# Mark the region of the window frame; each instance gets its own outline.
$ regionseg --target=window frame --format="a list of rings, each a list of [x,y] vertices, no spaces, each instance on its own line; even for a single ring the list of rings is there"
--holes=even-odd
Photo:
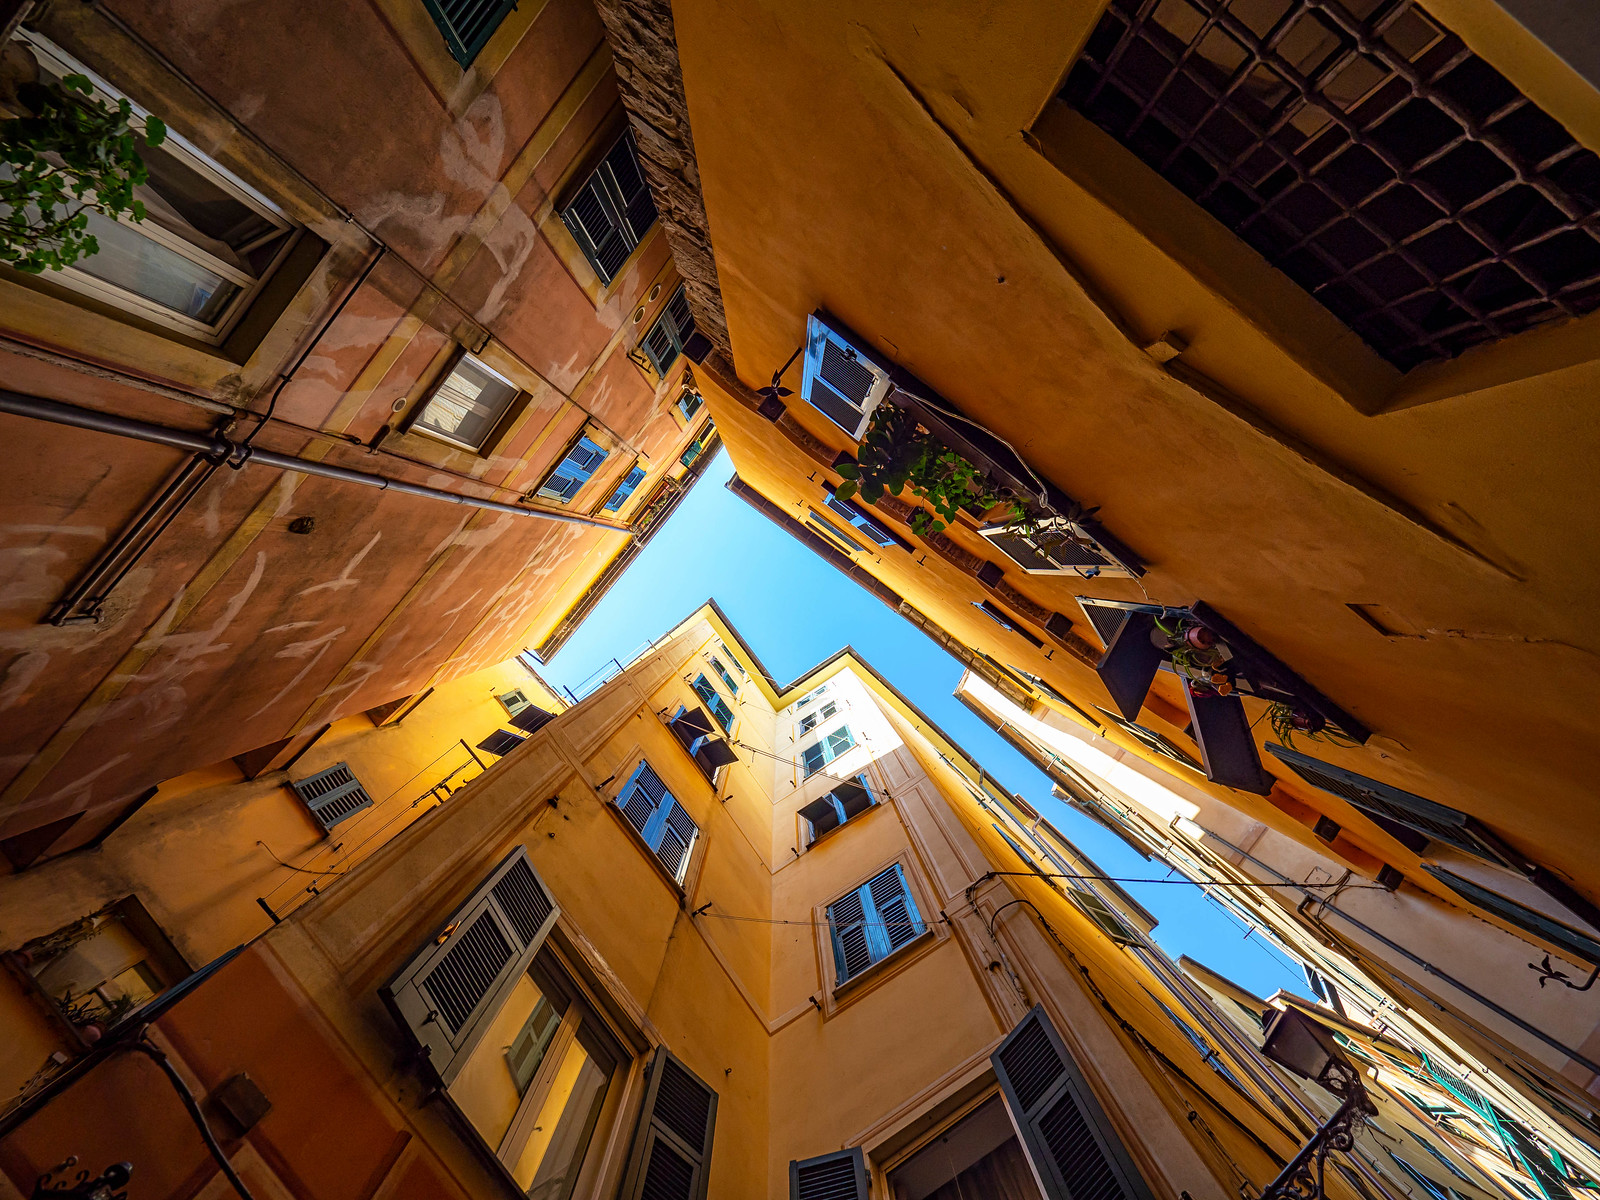
[[[591,483],[612,452],[590,435],[586,426],[570,442],[560,458],[547,471],[533,492],[533,498],[563,505],[573,504],[584,489]],[[602,455],[588,470],[569,496],[565,496],[559,491],[547,492],[551,481],[586,444]]]
[[[726,736],[732,736],[732,731],[738,721],[738,714],[722,695],[704,672],[700,672],[690,681],[690,686]],[[719,710],[726,711],[727,719],[725,722]],[[706,685],[702,691],[700,684]]]
[[[832,491],[827,491],[823,498],[824,505],[832,513],[847,522],[850,526],[880,549],[904,544],[901,540],[857,508],[849,501],[839,500]]]
[[[869,804],[859,812],[853,815],[849,814],[837,796],[838,785],[810,801],[795,813],[806,824],[808,836],[802,839],[807,850],[852,822],[859,820],[882,805],[884,801],[875,785],[871,782],[868,772],[864,770],[846,782],[859,785],[869,798]],[[814,822],[804,814],[803,809],[819,801],[829,801],[832,810],[839,819],[836,824],[820,833],[816,831]]]
[[[532,702],[520,688],[515,688],[502,692],[495,692],[495,698],[506,710],[509,715],[514,717],[527,708],[533,707]],[[508,702],[508,697],[515,697],[521,701],[520,707]]]
[[[106,305],[126,315],[151,322],[215,348],[221,348],[305,236],[306,227],[288,218],[281,207],[210,157],[169,125],[160,148],[272,224],[278,236],[289,233],[268,264],[254,277],[220,260],[149,219],[137,223],[125,215],[110,219],[226,280],[240,289],[213,324],[196,320],[73,266],[24,277],[54,284]],[[24,45],[40,59],[40,66],[61,74],[82,74],[90,80],[94,98],[112,103],[127,99],[134,118],[149,119],[151,112],[49,39],[32,30],[18,29],[11,39]]]
[[[801,761],[802,779],[808,779],[821,772],[826,767],[860,745],[846,720],[833,729],[822,732],[816,741],[801,749]],[[833,738],[841,732],[850,740],[842,749],[833,749]],[[808,752],[818,750],[822,756],[820,760],[815,766],[811,766],[807,758]]]
[[[829,991],[834,995],[853,987],[878,973],[885,964],[904,958],[911,949],[927,940],[933,931],[932,923],[922,915],[921,900],[912,882],[909,864],[902,858],[896,858],[854,886],[838,894],[821,906],[832,968]],[[863,929],[868,939],[869,951],[875,955],[868,964],[847,975],[841,975],[843,950],[832,910],[853,897],[863,903]],[[915,927],[913,935],[898,946],[893,945],[881,930],[888,926],[871,895],[872,884],[891,872],[897,872],[908,911],[908,923]]]
[[[464,70],[469,69],[497,32],[505,20],[517,7],[517,0],[496,0],[499,11],[489,21],[473,43],[463,41],[448,15],[443,10],[440,0],[420,0],[443,40],[452,59]]]
[[[717,654],[712,651],[707,651],[708,659],[713,670],[721,679],[736,700],[740,690],[740,686]]]
[[[491,454],[501,440],[509,425],[522,410],[529,393],[518,384],[461,345],[408,415],[399,432],[419,435],[484,458]],[[466,361],[513,390],[504,405],[488,424],[481,440],[476,444],[424,425],[428,412],[440,390]]]

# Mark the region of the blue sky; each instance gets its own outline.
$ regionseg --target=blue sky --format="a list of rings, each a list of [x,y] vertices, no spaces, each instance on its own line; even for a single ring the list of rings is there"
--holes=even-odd
[[[733,467],[722,449],[699,483],[542,674],[554,685],[576,688],[615,657],[625,661],[648,640],[658,637],[704,602],[713,597],[776,678],[786,682],[848,643],[1012,791],[1020,794],[1113,876],[1164,876],[1164,867],[1142,860],[1112,835],[1053,798],[1047,778],[953,698],[963,668],[920,631],[725,489]],[[1186,953],[1264,997],[1280,988],[1305,993],[1304,976],[1256,933],[1246,939],[1246,930],[1189,884],[1129,884],[1124,886],[1159,920],[1154,937],[1173,958]]]

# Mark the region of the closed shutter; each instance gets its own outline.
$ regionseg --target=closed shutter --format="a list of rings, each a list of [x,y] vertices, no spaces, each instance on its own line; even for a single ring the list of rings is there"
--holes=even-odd
[[[516,0],[423,0],[424,5],[436,23],[453,58],[463,67],[470,65],[504,19],[516,6]]]
[[[861,1147],[852,1148],[790,1163],[790,1200],[868,1200],[869,1182]]]
[[[821,769],[826,763],[824,746],[819,742],[805,747],[801,753],[804,774],[808,777]]]
[[[843,726],[827,735],[828,757],[830,761],[851,749],[855,743],[851,732],[848,726]]]
[[[843,984],[915,939],[926,930],[910,894],[901,866],[897,863],[884,870],[867,883],[831,904],[827,910],[835,955],[836,983]]]
[[[1521,871],[1521,864],[1503,847],[1496,836],[1466,814],[1407,791],[1320,760],[1281,745],[1268,743],[1266,749],[1310,784],[1339,797],[1370,816],[1386,819],[1490,862]]]
[[[842,331],[834,329],[814,313],[808,320],[806,345],[802,381],[802,396],[855,440],[864,434],[870,416],[890,388],[888,371],[857,348]]]
[[[657,212],[638,160],[631,131],[623,135],[561,213],[564,221],[603,283],[609,284],[656,220]]]
[[[670,806],[666,811],[655,853],[674,880],[681,883],[695,841],[698,835],[698,826],[678,802],[674,799],[669,801]]]
[[[667,793],[665,785],[647,763],[641,763],[618,796],[617,804],[631,825],[643,836],[655,817],[657,811]]]
[[[324,830],[328,830],[358,812],[372,805],[373,801],[356,778],[347,763],[341,763],[290,785]]]
[[[621,1194],[622,1200],[701,1200],[706,1195],[718,1096],[663,1046],[651,1063],[642,1110]]]
[[[443,1084],[454,1079],[518,978],[525,972],[559,915],[559,907],[532,867],[525,847],[516,847],[429,942],[380,991],[381,996],[414,1038]]]
[[[1040,1005],[1028,1013],[991,1056],[1010,1111],[1046,1200],[1151,1200],[1151,1195],[1082,1075]]]

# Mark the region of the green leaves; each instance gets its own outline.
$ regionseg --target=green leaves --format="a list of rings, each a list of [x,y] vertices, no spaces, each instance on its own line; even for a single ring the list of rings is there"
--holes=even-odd
[[[30,114],[0,121],[0,242],[0,259],[20,270],[36,274],[65,267],[99,250],[98,239],[86,232],[90,210],[112,219],[125,212],[134,221],[146,219],[145,205],[134,198],[135,189],[148,180],[148,168],[139,154],[139,143],[154,147],[166,139],[166,126],[155,116],[147,119],[142,130],[133,127],[131,104],[123,98],[112,108],[94,98],[90,79],[75,73],[50,84],[30,83],[18,87],[18,99]]]

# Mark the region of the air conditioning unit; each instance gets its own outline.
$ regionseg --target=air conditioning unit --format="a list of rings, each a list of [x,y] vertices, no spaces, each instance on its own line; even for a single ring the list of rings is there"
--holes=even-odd
[[[1017,565],[1030,574],[1070,574],[1085,578],[1108,577],[1131,577],[1134,573],[1079,524],[1060,518],[1042,520],[1031,536],[1003,522],[985,525],[977,531],[990,541]]]
[[[801,396],[858,442],[863,437],[872,414],[891,387],[888,366],[870,355],[855,336],[820,313],[813,313],[808,320]]]

